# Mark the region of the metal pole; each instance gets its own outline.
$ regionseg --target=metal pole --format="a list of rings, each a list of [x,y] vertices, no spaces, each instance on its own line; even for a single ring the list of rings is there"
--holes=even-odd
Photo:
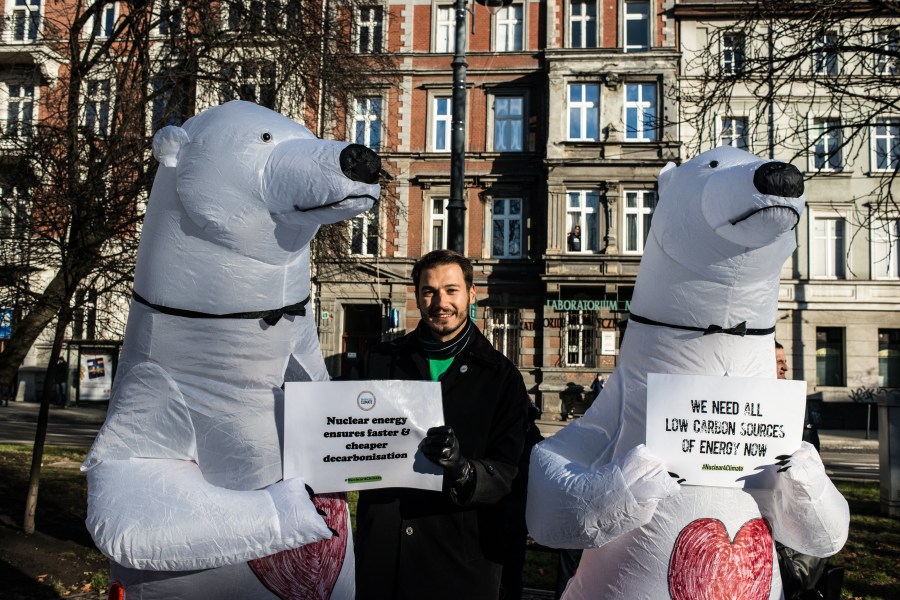
[[[456,17],[455,32],[455,52],[452,64],[453,72],[451,159],[451,196],[447,207],[448,215],[448,249],[464,254],[465,217],[466,205],[464,200],[465,180],[464,168],[465,158],[466,83],[466,0],[455,0]]]

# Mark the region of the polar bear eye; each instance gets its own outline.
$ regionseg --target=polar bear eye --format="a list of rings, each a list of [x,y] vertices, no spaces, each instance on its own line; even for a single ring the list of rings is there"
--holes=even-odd
[[[719,162],[714,160],[709,163],[709,167],[712,168],[716,168],[719,164]]]
[[[272,140],[272,136],[269,132],[265,132],[261,134],[261,138],[263,142],[268,142]]]

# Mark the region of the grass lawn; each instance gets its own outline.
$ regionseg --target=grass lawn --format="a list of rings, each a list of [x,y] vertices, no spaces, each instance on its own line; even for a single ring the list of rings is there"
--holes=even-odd
[[[11,600],[53,598],[92,593],[103,588],[107,579],[107,562],[94,547],[84,526],[86,503],[86,482],[78,467],[84,457],[85,450],[48,447],[45,452],[37,516],[37,534],[26,537],[20,530],[31,457],[31,448],[22,446],[0,446],[0,579],[3,583],[2,596]],[[846,568],[842,597],[846,600],[900,600],[900,519],[882,516],[879,511],[879,484],[838,482],[838,487],[850,503],[851,519],[850,537],[844,549],[831,559],[831,563]],[[526,587],[549,590],[555,589],[556,555],[547,551],[528,550],[524,577]],[[351,510],[355,509],[355,498],[351,497]]]

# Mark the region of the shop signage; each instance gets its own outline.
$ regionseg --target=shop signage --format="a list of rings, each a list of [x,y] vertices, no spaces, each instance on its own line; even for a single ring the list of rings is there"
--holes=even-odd
[[[593,300],[577,300],[547,299],[545,305],[549,308],[555,311],[599,311],[604,310],[614,312],[626,312],[630,311],[630,300],[601,300],[597,299]]]

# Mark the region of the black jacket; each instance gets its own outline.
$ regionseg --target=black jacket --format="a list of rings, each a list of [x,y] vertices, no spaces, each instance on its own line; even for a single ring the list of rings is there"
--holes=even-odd
[[[446,481],[442,492],[395,488],[360,492],[356,521],[356,558],[357,600],[374,599],[497,599],[503,553],[505,500],[510,491],[523,450],[529,400],[521,375],[511,361],[495,350],[479,331],[474,331],[472,341],[454,361],[441,379],[445,423],[455,430],[463,456],[470,460],[476,471],[474,492],[463,507],[452,500]],[[430,380],[428,365],[413,334],[375,347],[365,359],[358,377],[364,379]]]

